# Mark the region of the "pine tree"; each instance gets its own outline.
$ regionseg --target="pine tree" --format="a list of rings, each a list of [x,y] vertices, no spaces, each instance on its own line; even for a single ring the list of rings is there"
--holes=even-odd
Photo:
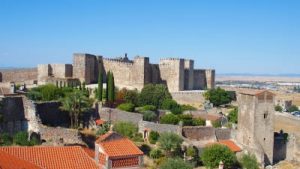
[[[102,70],[99,66],[98,84],[97,95],[97,99],[100,101],[102,101],[103,85],[103,75]]]

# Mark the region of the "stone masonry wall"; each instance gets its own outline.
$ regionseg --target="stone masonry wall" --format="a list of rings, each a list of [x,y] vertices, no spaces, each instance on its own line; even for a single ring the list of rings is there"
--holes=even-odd
[[[137,125],[139,124],[139,122],[143,120],[143,115],[141,114],[135,113],[131,113],[123,111],[116,109],[104,108],[100,108],[99,110],[99,114],[100,118],[107,121],[111,120],[113,124],[114,123],[120,121],[132,122],[133,123]]]
[[[2,81],[0,81],[1,82],[17,82],[15,83],[21,82],[25,82],[27,84],[33,84],[37,79],[38,74],[37,72],[37,68],[28,68],[26,69],[18,69],[4,70],[0,70],[0,72],[2,75]]]
[[[193,140],[207,140],[216,141],[215,128],[211,127],[201,126],[184,126],[182,130],[182,135],[187,138]]]
[[[169,132],[176,133],[181,136],[182,134],[182,127],[178,125],[162,124],[152,122],[144,121],[140,121],[139,124],[139,132],[142,133],[146,130],[155,131],[160,133]]]

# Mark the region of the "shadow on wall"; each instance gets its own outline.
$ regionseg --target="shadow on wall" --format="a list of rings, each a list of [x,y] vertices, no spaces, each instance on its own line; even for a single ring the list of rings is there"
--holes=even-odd
[[[281,130],[279,133],[275,132],[274,135],[274,151],[273,155],[274,153],[273,159],[274,163],[276,163],[280,161],[285,160],[287,156],[287,153],[288,133],[285,133]]]
[[[61,103],[59,102],[45,102],[43,103],[36,103],[36,107],[37,113],[39,116],[41,120],[42,124],[49,126],[56,127],[60,126],[61,127],[69,127],[70,125],[70,120],[68,112],[63,111],[60,109]]]

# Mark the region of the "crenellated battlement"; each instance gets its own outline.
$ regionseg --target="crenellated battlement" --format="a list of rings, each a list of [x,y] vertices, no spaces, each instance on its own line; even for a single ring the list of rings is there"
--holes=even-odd
[[[132,66],[134,62],[132,61],[125,61],[113,58],[102,58],[103,62],[104,61],[110,62],[118,64],[123,64],[128,66]]]

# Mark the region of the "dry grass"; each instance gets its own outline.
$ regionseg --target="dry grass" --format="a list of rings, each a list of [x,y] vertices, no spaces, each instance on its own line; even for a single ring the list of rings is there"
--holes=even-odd
[[[298,120],[286,117],[282,115],[278,114],[276,114],[275,117],[274,126],[274,130],[276,131],[280,131],[281,129],[285,132],[292,133],[300,133],[300,119]]]

